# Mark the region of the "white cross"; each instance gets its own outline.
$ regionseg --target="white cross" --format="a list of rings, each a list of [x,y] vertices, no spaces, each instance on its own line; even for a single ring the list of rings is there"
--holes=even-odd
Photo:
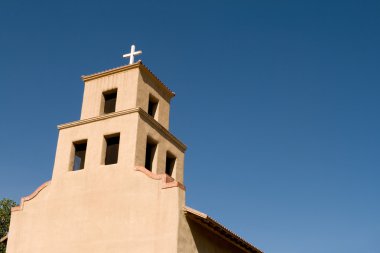
[[[124,53],[123,58],[128,58],[129,56],[130,60],[129,64],[133,64],[134,62],[134,56],[142,54],[142,53],[141,49],[140,51],[135,51],[135,45],[132,45],[131,48],[131,52],[127,54],[125,54]]]

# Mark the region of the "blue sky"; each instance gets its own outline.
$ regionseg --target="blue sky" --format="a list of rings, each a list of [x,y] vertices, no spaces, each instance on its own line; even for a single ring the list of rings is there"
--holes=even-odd
[[[380,64],[380,1],[254,1],[68,1],[0,1],[0,80],[1,90],[0,110],[2,117],[0,128],[0,198],[7,197],[17,201],[51,178],[58,132],[55,125],[79,119],[83,87],[80,76],[127,64],[121,55],[128,52],[132,42],[143,51],[142,60],[154,73],[176,93],[171,109],[171,131],[189,147],[186,155],[185,178],[188,205],[205,212],[266,252],[296,253],[301,252],[377,252],[380,239],[380,118]]]

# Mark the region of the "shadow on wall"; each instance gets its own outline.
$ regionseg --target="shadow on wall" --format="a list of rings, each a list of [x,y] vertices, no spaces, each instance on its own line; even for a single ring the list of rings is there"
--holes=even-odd
[[[198,222],[188,218],[186,218],[190,228],[197,249],[199,253],[240,253],[244,253],[249,252],[237,246],[229,241],[225,239],[221,236],[215,231],[205,225],[198,223]]]

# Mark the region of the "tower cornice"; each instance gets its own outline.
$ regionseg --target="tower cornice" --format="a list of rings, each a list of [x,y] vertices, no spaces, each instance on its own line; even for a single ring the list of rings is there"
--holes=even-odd
[[[152,117],[141,108],[139,106],[138,108],[134,108],[107,114],[102,115],[77,121],[67,123],[58,125],[57,128],[60,130],[77,126],[95,122],[124,115],[135,113],[139,113],[141,119],[142,119],[146,122],[157,131],[165,137],[170,141],[178,148],[183,152],[185,152],[187,148],[185,144],[184,144],[179,140],[164,127]]]
[[[84,82],[90,81],[99,78],[117,73],[125,71],[130,69],[139,68],[142,72],[146,74],[150,77],[164,90],[168,93],[170,98],[174,97],[175,93],[166,86],[149,68],[143,64],[141,60],[137,62],[136,63],[122,66],[110,69],[92,74],[88,75],[82,75],[81,77]]]

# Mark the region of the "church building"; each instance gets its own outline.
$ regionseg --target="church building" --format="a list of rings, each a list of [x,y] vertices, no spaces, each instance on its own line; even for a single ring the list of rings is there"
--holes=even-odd
[[[12,209],[10,226],[7,238],[7,253],[166,253],[196,253],[253,252],[257,253],[261,251],[207,215],[187,206],[185,200],[186,190],[184,182],[184,158],[186,146],[169,131],[170,100],[176,95],[140,61],[134,62],[134,56],[140,53],[132,45],[132,52],[126,56],[130,57],[130,64],[82,77],[84,84],[84,92],[80,120],[59,125],[59,134],[54,165],[51,180],[44,183],[28,196],[22,198],[19,205]]]

